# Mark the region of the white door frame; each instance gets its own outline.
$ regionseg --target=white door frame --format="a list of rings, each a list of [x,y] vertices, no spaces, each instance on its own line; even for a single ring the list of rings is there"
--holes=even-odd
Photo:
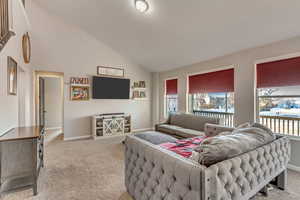
[[[35,102],[35,120],[36,124],[38,124],[39,118],[39,79],[41,77],[59,78],[61,86],[61,93],[62,111],[62,134],[64,134],[64,73],[60,72],[41,71],[35,71],[34,74],[34,80],[35,90],[34,94]]]

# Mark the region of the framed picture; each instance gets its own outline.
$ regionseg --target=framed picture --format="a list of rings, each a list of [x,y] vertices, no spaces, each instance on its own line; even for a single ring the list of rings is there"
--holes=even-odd
[[[135,88],[139,88],[139,82],[134,82],[133,87]]]
[[[89,87],[87,86],[71,86],[70,97],[72,101],[88,101],[90,97],[89,94]]]
[[[9,57],[8,56],[7,71],[7,81],[8,95],[17,95],[17,68],[18,64],[17,63],[13,58]]]
[[[139,87],[142,88],[146,88],[146,82],[144,81],[139,81]]]
[[[146,98],[146,92],[142,91],[140,92],[140,96],[138,97],[142,98]]]
[[[124,74],[124,69],[120,68],[107,67],[99,66],[97,68],[97,73],[99,76],[114,77],[124,77],[125,73]]]

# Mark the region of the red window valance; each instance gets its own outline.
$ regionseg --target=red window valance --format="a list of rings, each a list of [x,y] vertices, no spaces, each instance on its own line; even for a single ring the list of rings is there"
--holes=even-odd
[[[173,79],[171,80],[166,80],[166,94],[169,95],[173,95],[178,93],[178,88],[177,83],[178,85],[178,81],[177,79]]]
[[[278,87],[285,86],[289,86],[300,85],[300,57],[295,57],[297,58],[293,58],[276,61],[259,64],[257,66],[257,88]]]
[[[234,69],[227,69],[229,70],[225,70],[208,73],[189,76],[189,93],[191,94],[200,93],[204,93],[225,92],[234,92]]]

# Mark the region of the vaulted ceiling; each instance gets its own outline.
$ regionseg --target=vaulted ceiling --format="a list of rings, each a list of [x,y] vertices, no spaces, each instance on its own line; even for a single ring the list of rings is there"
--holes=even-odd
[[[139,13],[134,7],[134,0],[35,0],[42,7],[70,23],[80,27],[99,40],[141,65],[152,71],[163,71],[194,63],[235,52],[244,49],[258,46],[300,35],[300,0],[294,0],[173,0],[148,0],[151,9],[145,14]]]

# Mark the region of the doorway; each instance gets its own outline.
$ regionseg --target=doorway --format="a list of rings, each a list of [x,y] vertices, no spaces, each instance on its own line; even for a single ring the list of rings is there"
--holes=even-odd
[[[35,94],[36,108],[35,106],[36,112],[36,124],[37,124],[45,128],[46,135],[45,136],[45,143],[48,143],[58,138],[63,137],[64,127],[64,74],[60,72],[35,71]]]

